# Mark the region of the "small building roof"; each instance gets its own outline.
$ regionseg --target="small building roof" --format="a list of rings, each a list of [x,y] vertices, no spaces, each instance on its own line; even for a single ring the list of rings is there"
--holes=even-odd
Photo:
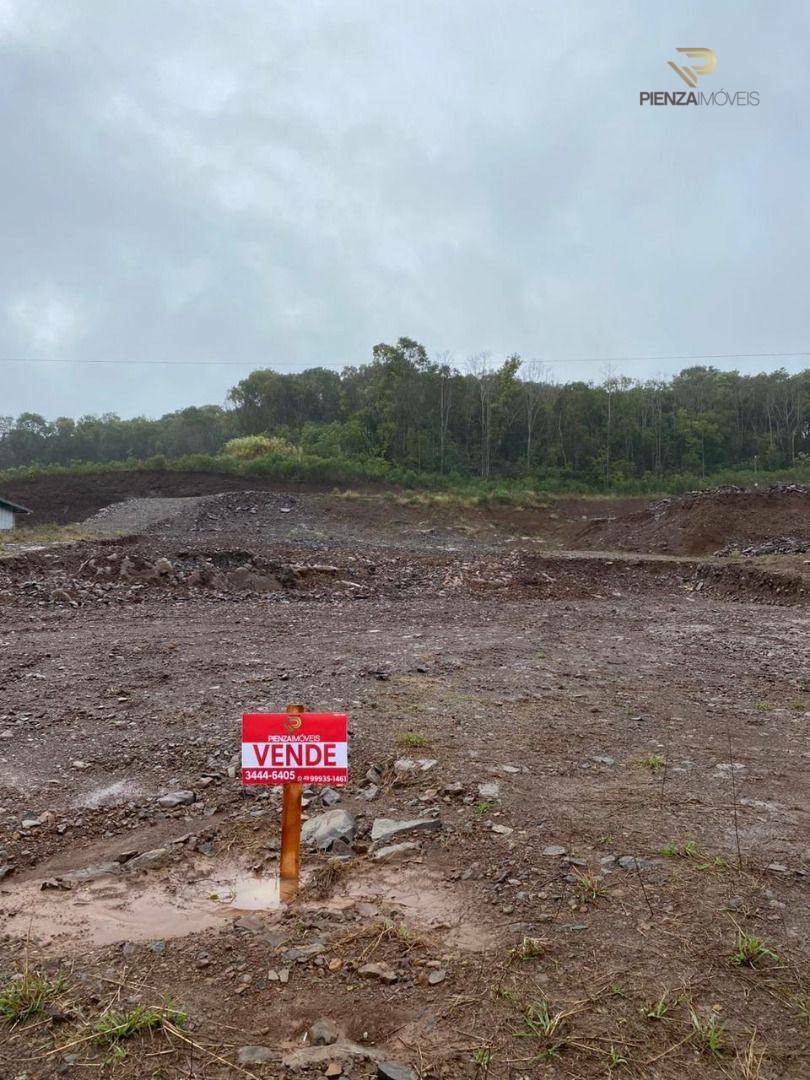
[[[13,513],[28,514],[33,513],[30,509],[18,504],[16,504],[0,496],[0,508],[4,508],[13,512]]]

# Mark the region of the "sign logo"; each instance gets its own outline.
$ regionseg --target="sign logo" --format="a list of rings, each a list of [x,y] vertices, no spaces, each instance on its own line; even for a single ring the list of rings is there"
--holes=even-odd
[[[303,721],[299,715],[288,715],[283,723],[288,733],[293,733],[301,729]]]
[[[700,60],[703,64],[690,66],[685,65],[681,66],[670,60],[668,64],[690,88],[696,87],[699,76],[712,74],[717,66],[717,58],[713,50],[706,48],[680,48],[676,50],[693,60]]]
[[[639,91],[639,105],[644,106],[681,106],[696,107],[757,106],[761,103],[759,91],[752,89],[731,89],[722,88],[705,92],[697,88],[700,79],[715,72],[718,62],[715,52],[711,49],[703,47],[678,47],[676,51],[691,62],[668,60],[668,65],[685,85],[686,89],[652,89]]]

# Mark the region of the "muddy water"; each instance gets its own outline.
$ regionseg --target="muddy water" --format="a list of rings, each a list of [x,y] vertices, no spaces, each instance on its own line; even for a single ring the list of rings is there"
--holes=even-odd
[[[107,876],[85,883],[75,883],[72,888],[44,888],[41,880],[28,881],[15,885],[9,882],[0,893],[0,922],[5,932],[21,938],[29,933],[40,944],[70,949],[84,944],[104,945],[125,941],[139,942],[183,936],[217,926],[247,911],[266,911],[271,915],[280,915],[291,897],[281,889],[277,877],[258,877],[230,864],[218,872],[191,876],[178,872],[166,871],[142,875],[131,880],[124,873]]]
[[[122,872],[84,882],[74,882],[71,888],[44,888],[41,880],[5,883],[0,892],[0,924],[6,933],[22,938],[29,934],[36,943],[58,952],[70,952],[88,945],[102,946],[124,941],[137,942],[180,937],[223,925],[247,912],[266,912],[268,925],[281,915],[294,898],[288,885],[274,876],[257,876],[235,863],[225,863],[214,871],[208,863],[158,871],[132,877]],[[341,891],[326,902],[309,902],[304,895],[297,901],[302,908],[315,907],[345,910],[364,904],[363,917],[392,916],[418,929],[435,932],[450,946],[475,952],[491,945],[491,934],[470,916],[458,894],[445,882],[426,873],[422,868],[398,872],[361,872],[344,880]]]

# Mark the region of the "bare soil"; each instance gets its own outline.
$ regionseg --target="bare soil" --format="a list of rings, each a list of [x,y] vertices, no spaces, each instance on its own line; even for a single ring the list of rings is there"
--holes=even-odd
[[[0,1077],[260,1077],[373,1076],[390,1060],[423,1077],[800,1077],[808,1074],[807,902],[810,663],[807,556],[781,555],[759,560],[559,550],[605,502],[554,502],[525,529],[529,512],[472,512],[395,504],[378,494],[355,500],[310,491],[228,490],[130,494],[136,499],[85,522],[79,542],[12,545],[0,572]],[[276,886],[279,792],[242,788],[235,770],[241,712],[282,709],[291,701],[350,715],[350,782],[338,803],[357,817],[358,834],[344,863],[307,851],[300,895],[282,903]],[[443,828],[402,837],[419,845],[394,863],[376,861],[368,834],[379,817],[439,819]],[[23,971],[64,979],[26,1020],[2,1019],[4,989]],[[98,1024],[168,1000],[187,1017],[163,1012],[150,1030],[105,1042]],[[305,1033],[322,1016],[333,1020],[338,1042],[314,1047]],[[193,803],[166,809],[157,798],[177,789],[193,792]],[[373,766],[381,775],[374,798],[366,774]],[[325,810],[312,790],[305,814]]]

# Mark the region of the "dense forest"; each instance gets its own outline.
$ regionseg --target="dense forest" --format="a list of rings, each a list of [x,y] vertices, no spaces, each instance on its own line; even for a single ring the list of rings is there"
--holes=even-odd
[[[274,436],[277,446],[310,459],[376,461],[424,473],[490,477],[522,477],[547,482],[572,480],[607,488],[630,479],[685,473],[701,475],[734,468],[769,470],[789,468],[810,460],[810,370],[791,375],[783,370],[750,375],[692,366],[667,381],[609,377],[600,383],[551,381],[543,364],[513,355],[498,363],[484,353],[457,367],[447,355],[430,358],[424,346],[402,337],[395,345],[377,344],[370,363],[337,371],[320,367],[288,375],[268,369],[254,371],[229,391],[227,406],[190,407],[155,419],[122,420],[114,414],[48,421],[34,412],[0,419],[0,467],[139,460],[161,455],[168,459],[194,454],[217,455],[231,438],[253,435]]]

